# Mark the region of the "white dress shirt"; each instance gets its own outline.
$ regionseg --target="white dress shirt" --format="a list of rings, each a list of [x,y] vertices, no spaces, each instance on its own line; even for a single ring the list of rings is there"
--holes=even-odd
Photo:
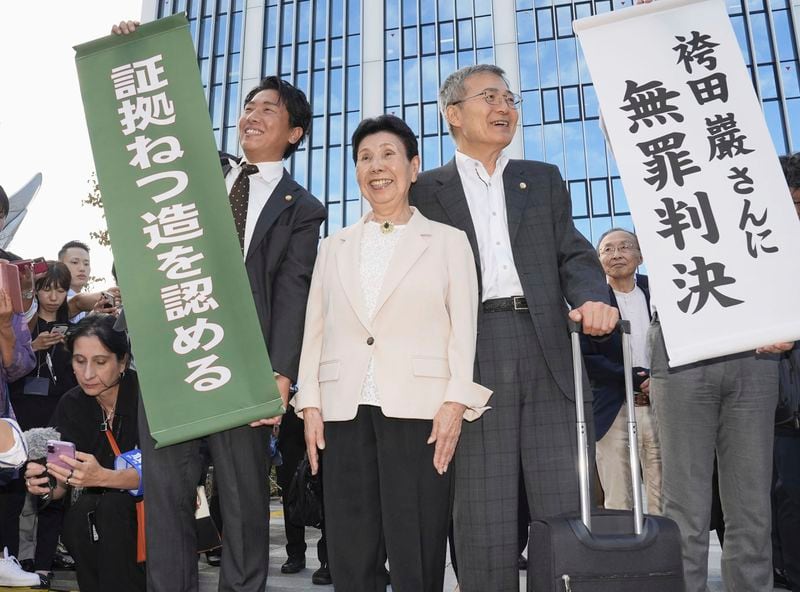
[[[631,337],[632,366],[637,367],[649,368],[650,366],[647,344],[647,333],[650,323],[646,298],[644,292],[636,285],[631,292],[625,293],[614,290],[620,312],[620,318],[630,321],[631,327]]]
[[[523,295],[523,291],[513,258],[508,227],[504,187],[502,175],[509,159],[504,153],[498,158],[494,173],[489,175],[482,163],[456,150],[455,160],[471,215],[476,235],[481,265],[482,301]]]
[[[0,452],[0,468],[16,468],[21,466],[27,459],[27,447],[20,426],[15,420],[8,418],[0,418],[0,421],[4,421],[11,427],[13,436],[13,445],[9,450]]]
[[[244,238],[244,256],[248,253],[249,247],[254,231],[255,226],[263,209],[283,175],[284,167],[282,161],[274,162],[250,163],[258,166],[259,172],[249,176],[250,186]],[[232,167],[225,179],[227,192],[229,193],[245,162],[244,158],[240,164],[230,159]]]

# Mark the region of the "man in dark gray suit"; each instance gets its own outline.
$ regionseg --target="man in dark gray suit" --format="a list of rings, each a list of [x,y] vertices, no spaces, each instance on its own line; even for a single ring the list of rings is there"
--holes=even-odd
[[[509,160],[503,152],[515,134],[520,98],[509,90],[502,68],[482,65],[463,68],[449,76],[440,89],[439,104],[458,150],[454,159],[445,166],[422,174],[412,190],[411,202],[428,218],[464,229],[472,245],[479,276],[482,304],[479,310],[476,379],[494,392],[488,403],[492,408],[481,420],[464,425],[455,460],[454,534],[461,589],[465,592],[518,591],[517,544],[518,478],[522,469],[531,515],[537,517],[578,509],[577,448],[571,354],[567,326],[567,304],[571,305],[570,317],[583,323],[584,332],[591,335],[609,334],[618,319],[618,311],[609,306],[604,274],[593,248],[572,224],[570,199],[556,167],[538,162]],[[591,394],[587,394],[587,417],[591,417]]]
[[[258,317],[284,406],[288,404],[289,386],[296,381],[307,299],[321,225],[326,216],[326,208],[286,172],[282,161],[293,153],[309,129],[312,115],[309,103],[302,91],[271,75],[248,93],[238,127],[244,158],[240,160],[223,154],[222,165]],[[224,527],[224,543],[219,584],[219,592],[263,592],[267,579],[269,547],[269,439],[271,428],[281,418],[272,418],[205,437],[212,458]],[[151,438],[142,438],[144,479],[147,483],[147,583],[149,592],[193,592],[198,590],[197,555],[195,527],[195,488],[203,471],[199,439],[155,450]],[[140,427],[143,434],[148,427],[144,422]]]

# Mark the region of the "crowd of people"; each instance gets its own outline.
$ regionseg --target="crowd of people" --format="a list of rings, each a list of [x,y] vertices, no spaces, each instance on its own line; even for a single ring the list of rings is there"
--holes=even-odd
[[[303,92],[280,78],[268,76],[247,94],[239,124],[242,158],[221,154],[221,163],[256,309],[286,414],[156,450],[150,435],[117,289],[88,294],[89,248],[71,241],[26,290],[27,314],[13,314],[7,294],[0,289],[0,380],[4,410],[0,428],[0,507],[1,585],[47,585],[60,538],[75,562],[81,592],[115,590],[185,592],[198,591],[198,550],[195,520],[197,485],[214,465],[216,524],[222,534],[219,577],[220,592],[264,592],[268,574],[270,437],[276,433],[284,461],[277,472],[284,495],[305,451],[313,474],[321,473],[325,520],[313,584],[333,584],[338,592],[382,591],[389,581],[397,592],[440,592],[443,588],[448,540],[461,591],[502,592],[519,589],[520,554],[529,520],[579,509],[573,370],[567,319],[581,323],[583,353],[594,397],[586,396],[591,459],[596,459],[597,505],[629,510],[631,499],[621,343],[612,333],[619,318],[630,320],[636,409],[647,512],[671,517],[680,526],[686,592],[705,591],[714,463],[726,529],[721,572],[728,590],[766,591],[781,578],[800,591],[800,430],[798,354],[792,343],[767,344],[758,350],[669,369],[657,312],[652,310],[639,242],[631,229],[612,228],[593,247],[573,225],[570,198],[556,166],[509,158],[505,151],[517,131],[519,98],[496,65],[463,67],[446,78],[439,92],[439,106],[457,150],[451,163],[421,173],[417,139],[407,124],[393,114],[364,119],[353,133],[352,154],[356,180],[371,209],[359,221],[318,243],[325,207],[287,173],[282,164],[307,136],[313,112]],[[73,457],[27,459],[23,430],[52,425],[76,450]],[[36,548],[25,571],[18,562],[20,515],[27,498],[37,512]],[[287,575],[305,569],[304,528],[287,520]],[[800,156],[783,158],[788,185],[800,213]],[[116,34],[135,34],[136,22],[115,25]]]

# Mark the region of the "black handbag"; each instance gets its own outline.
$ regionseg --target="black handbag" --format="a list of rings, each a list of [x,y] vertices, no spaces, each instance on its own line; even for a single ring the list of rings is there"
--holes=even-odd
[[[317,475],[312,475],[309,461],[306,453],[298,465],[290,483],[288,491],[283,494],[287,496],[286,503],[287,514],[285,518],[288,522],[298,527],[307,527],[321,528],[324,518],[322,498],[322,484],[321,469]]]

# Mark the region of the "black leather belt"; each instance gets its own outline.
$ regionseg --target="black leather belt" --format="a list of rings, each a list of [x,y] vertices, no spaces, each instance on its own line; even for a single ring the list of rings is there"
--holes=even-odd
[[[483,312],[487,313],[498,312],[516,311],[521,312],[529,310],[527,302],[525,298],[521,296],[516,296],[514,297],[504,298],[488,300],[483,303]]]

